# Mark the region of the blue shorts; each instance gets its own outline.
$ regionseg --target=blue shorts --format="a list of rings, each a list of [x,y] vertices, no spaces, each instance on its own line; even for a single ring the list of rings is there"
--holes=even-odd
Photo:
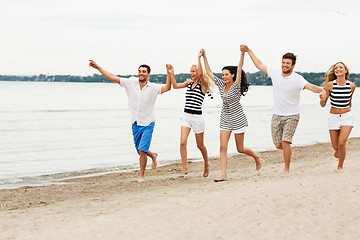
[[[148,152],[152,138],[152,134],[154,129],[155,123],[153,122],[146,126],[139,126],[135,121],[132,125],[132,129],[134,142],[137,152],[142,151],[146,153]]]

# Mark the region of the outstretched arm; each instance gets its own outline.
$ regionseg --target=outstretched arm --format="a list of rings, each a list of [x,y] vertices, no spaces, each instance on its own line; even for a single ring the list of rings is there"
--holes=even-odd
[[[323,88],[310,83],[306,83],[308,84],[305,84],[304,89],[306,89],[311,91],[315,93],[319,93],[319,95],[320,99],[324,101],[326,97],[326,90]]]
[[[166,84],[161,87],[161,94],[170,90],[171,90],[171,78],[170,74],[168,70],[168,66],[172,66],[170,64],[166,64],[167,74]]]
[[[261,71],[266,74],[268,74],[267,71],[267,66],[262,63],[255,55],[252,51],[252,50],[247,47],[249,46],[242,44],[244,45],[241,45],[242,52],[243,51],[248,52],[249,55],[252,61],[257,68]]]
[[[304,89],[310,90],[311,91],[315,93],[325,93],[325,90],[323,88],[310,83],[306,83],[304,87]]]
[[[241,52],[241,55],[239,63],[237,70],[236,84],[239,85],[240,85],[241,81],[242,69],[244,61],[245,51],[240,48]]]
[[[168,64],[166,66],[167,70],[167,74],[171,81],[171,85],[172,85],[174,89],[177,89],[186,87],[191,81],[192,80],[188,80],[182,83],[177,83],[175,78],[174,69],[172,65]]]
[[[199,56],[203,56],[205,68],[206,71],[208,76],[214,81],[215,76],[214,75],[211,70],[208,62],[206,54],[204,49],[201,49],[199,55]]]
[[[98,65],[97,63],[92,60],[89,60],[89,66],[94,68],[98,70],[103,76],[112,81],[120,84],[120,78],[117,76],[106,70],[105,70]]]

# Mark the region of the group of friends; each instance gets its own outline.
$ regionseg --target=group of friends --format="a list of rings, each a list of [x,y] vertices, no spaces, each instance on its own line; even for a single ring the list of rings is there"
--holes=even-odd
[[[323,108],[330,97],[331,108],[328,119],[328,125],[331,142],[334,152],[334,157],[338,158],[338,165],[335,171],[339,172],[343,170],[346,153],[346,143],[354,124],[354,120],[351,110],[351,100],[356,87],[354,83],[349,81],[349,68],[342,62],[338,62],[331,66],[325,75],[324,87],[320,87],[310,83],[300,75],[294,72],[297,57],[292,53],[287,53],[282,56],[281,68],[266,67],[246,44],[241,44],[240,49],[241,54],[238,66],[225,66],[222,70],[222,78],[216,77],[211,70],[205,50],[201,49],[198,55],[198,65],[192,65],[190,71],[191,78],[181,83],[176,82],[173,65],[166,64],[167,77],[165,85],[156,84],[149,81],[151,69],[148,65],[141,65],[138,69],[138,77],[121,78],[102,68],[91,59],[88,65],[98,70],[103,76],[125,88],[128,98],[128,104],[131,114],[134,144],[139,156],[140,169],[138,181],[143,183],[148,155],[152,160],[152,169],[156,169],[158,154],[149,150],[155,123],[154,105],[158,95],[171,90],[171,85],[175,89],[186,88],[185,103],[184,111],[181,117],[180,152],[182,164],[182,170],[179,177],[183,178],[188,173],[187,158],[187,140],[192,129],[195,133],[196,143],[204,159],[204,177],[209,177],[209,165],[207,149],[204,143],[204,136],[205,126],[202,111],[202,104],[206,94],[211,95],[213,84],[217,86],[223,103],[220,118],[220,151],[221,175],[213,180],[216,182],[227,181],[227,155],[229,140],[232,132],[234,135],[237,151],[250,156],[254,159],[257,171],[261,168],[261,162],[260,155],[256,153],[250,148],[244,146],[244,138],[248,122],[240,102],[241,97],[248,91],[249,84],[245,73],[242,69],[245,55],[247,53],[256,67],[271,78],[274,97],[273,115],[271,122],[271,133],[273,142],[276,148],[282,150],[284,162],[283,177],[288,177],[290,173],[290,165],[292,153],[292,139],[295,133],[300,117],[300,94],[303,89],[319,94],[320,104]],[[205,70],[203,70],[201,58],[203,61]]]

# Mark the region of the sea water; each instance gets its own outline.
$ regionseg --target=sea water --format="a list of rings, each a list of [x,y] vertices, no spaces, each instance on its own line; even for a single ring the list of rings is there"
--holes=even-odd
[[[43,82],[0,82],[0,188],[12,188],[27,185],[48,184],[60,179],[95,174],[134,170],[139,168],[138,157],[133,144],[130,114],[128,109],[126,92],[118,84],[108,83],[65,83]],[[155,106],[156,123],[150,150],[159,153],[158,164],[163,165],[180,162],[179,146],[180,132],[179,118],[183,111],[185,96],[185,89],[175,89],[158,96]],[[245,136],[245,145],[258,152],[274,149],[271,138],[270,127],[273,105],[273,94],[271,86],[251,86],[248,92],[241,102],[249,123]],[[320,108],[318,95],[305,90],[301,96],[301,118],[293,142],[293,146],[309,145],[321,142],[329,142],[327,123],[329,107]],[[216,87],[213,93],[214,99],[205,96],[203,107],[206,128],[205,133],[205,143],[210,157],[219,157],[219,117],[222,103]],[[359,137],[360,107],[360,94],[358,88],[352,100],[356,126],[349,137]],[[201,153],[196,147],[193,131],[188,139],[188,159],[194,161],[201,160]],[[229,143],[229,155],[237,154],[233,135]]]

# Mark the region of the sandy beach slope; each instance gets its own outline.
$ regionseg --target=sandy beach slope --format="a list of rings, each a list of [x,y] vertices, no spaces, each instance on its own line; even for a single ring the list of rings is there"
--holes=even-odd
[[[173,165],[146,171],[146,183],[136,183],[137,173],[110,174],[102,176],[69,180],[68,184],[37,187],[27,187],[11,190],[0,190],[0,239],[182,239],[352,239],[360,239],[360,139],[354,138],[348,141],[348,151],[344,173],[334,173],[337,163],[329,143],[293,148],[292,175],[288,178],[280,178],[283,166],[281,151],[261,152],[263,168],[259,171],[255,171],[255,164],[252,159],[243,155],[237,155],[229,160],[229,182],[214,183],[212,179],[220,175],[218,159],[212,159],[210,177],[206,178],[201,177],[203,163],[191,163],[189,167],[190,173],[185,179],[179,179],[180,165]]]

